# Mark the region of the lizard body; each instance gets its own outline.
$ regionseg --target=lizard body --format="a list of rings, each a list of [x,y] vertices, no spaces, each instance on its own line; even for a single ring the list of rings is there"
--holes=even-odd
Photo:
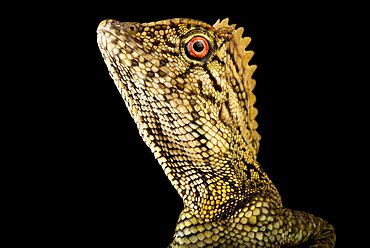
[[[278,191],[257,161],[260,136],[257,131],[258,124],[255,119],[258,111],[254,106],[256,99],[252,91],[255,85],[252,75],[257,66],[248,64],[254,52],[245,50],[250,41],[249,37],[242,37],[243,29],[228,24],[228,19],[216,22],[213,26],[198,20],[176,18],[162,21],[146,23],[120,22],[113,20],[105,20],[100,23],[98,29],[98,45],[110,74],[122,96],[143,140],[152,151],[168,178],[183,200],[184,208],[179,217],[172,242],[168,247],[285,247],[297,246],[303,243],[316,247],[335,247],[335,233],[333,227],[326,221],[311,214],[284,208]]]

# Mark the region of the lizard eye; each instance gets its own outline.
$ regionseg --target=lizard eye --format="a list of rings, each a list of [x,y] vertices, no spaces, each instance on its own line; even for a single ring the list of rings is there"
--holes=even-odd
[[[204,38],[200,36],[194,36],[186,45],[186,49],[187,55],[191,58],[200,59],[204,59],[202,58],[206,57],[209,52],[209,42]]]

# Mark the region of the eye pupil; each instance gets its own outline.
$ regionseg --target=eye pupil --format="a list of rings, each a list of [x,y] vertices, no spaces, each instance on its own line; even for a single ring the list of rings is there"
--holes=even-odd
[[[204,48],[204,43],[202,41],[198,40],[199,41],[195,41],[193,44],[193,49],[197,52],[201,52]]]

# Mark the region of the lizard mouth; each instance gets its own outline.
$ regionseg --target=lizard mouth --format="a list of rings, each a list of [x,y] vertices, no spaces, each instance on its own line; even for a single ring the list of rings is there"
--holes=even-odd
[[[126,22],[121,22],[110,19],[101,21],[97,29],[97,42],[100,50],[104,57],[109,56],[119,61],[123,65],[130,67],[133,65],[132,61],[134,56],[133,52],[141,54],[143,53],[142,48],[138,40],[134,39],[132,36],[138,29],[138,24],[134,23]]]
[[[146,51],[143,47],[142,41],[134,37],[140,28],[140,24],[133,22],[121,22],[111,19],[101,21],[97,29],[97,41],[99,48],[112,77],[116,83],[117,87],[122,88],[124,84],[130,92],[131,89],[136,92],[138,87],[143,91],[145,91],[146,71],[142,69],[141,63],[145,60],[147,64],[151,63],[147,56],[151,51]]]
[[[136,79],[138,73],[134,71],[134,67],[138,65],[138,61],[134,58],[135,54],[139,54],[143,53],[140,43],[131,35],[138,31],[138,24],[127,22],[121,22],[110,19],[101,21],[97,29],[97,42],[101,53],[108,68],[109,72],[125,101],[127,101],[134,96],[131,94],[137,94],[137,88],[141,87],[142,82]]]

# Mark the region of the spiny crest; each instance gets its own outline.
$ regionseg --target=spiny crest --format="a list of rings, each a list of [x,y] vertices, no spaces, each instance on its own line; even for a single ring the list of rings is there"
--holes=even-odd
[[[249,144],[252,144],[254,155],[256,159],[259,147],[259,142],[261,138],[260,134],[256,130],[258,126],[256,119],[258,112],[254,105],[256,101],[256,96],[252,93],[256,83],[252,76],[257,67],[256,65],[248,65],[255,52],[246,49],[252,39],[249,37],[242,37],[244,29],[243,27],[239,27],[232,32],[232,37],[229,43],[229,50],[235,64],[237,76],[237,82],[233,89],[237,92],[239,91],[242,93],[238,95],[239,101],[246,111],[247,119],[247,126],[250,133],[247,138]],[[229,19],[226,18],[221,21],[219,20],[212,26],[217,30],[221,28],[229,28],[227,27],[235,28],[235,24],[229,25]]]

